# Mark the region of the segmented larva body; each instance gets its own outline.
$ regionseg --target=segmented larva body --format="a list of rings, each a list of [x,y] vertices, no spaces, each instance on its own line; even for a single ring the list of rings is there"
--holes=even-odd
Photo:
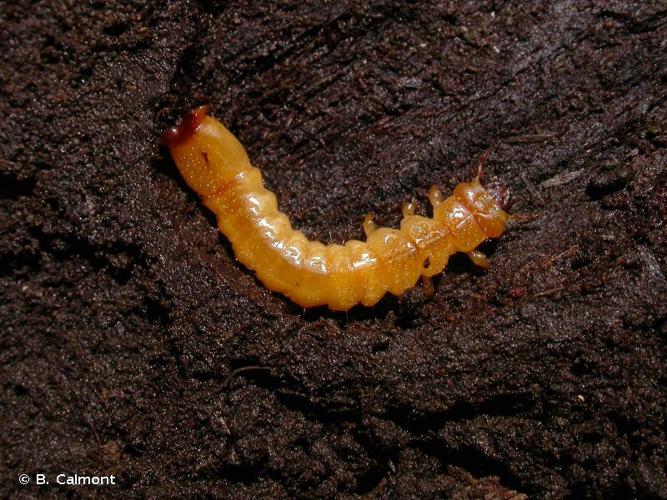
[[[208,115],[208,107],[194,109],[176,128],[166,131],[162,138],[185,181],[202,198],[203,202],[217,217],[219,229],[231,242],[236,258],[255,273],[267,288],[283,294],[304,308],[326,305],[332,310],[344,311],[360,303],[366,306],[373,306],[388,292],[399,297],[422,277],[426,280],[443,271],[450,256],[457,252],[467,252],[475,264],[488,267],[486,257],[474,249],[484,241],[501,235],[509,215],[502,210],[502,199],[496,192],[483,188],[478,179],[457,185],[452,196],[444,199],[437,189],[432,188],[428,195],[433,206],[433,218],[415,215],[412,204],[405,204],[400,229],[376,227],[368,216],[364,224],[367,241],[351,240],[342,245],[310,241],[302,232],[292,228],[289,218],[278,209],[276,196],[264,187],[260,170],[252,166],[242,145],[219,121]]]

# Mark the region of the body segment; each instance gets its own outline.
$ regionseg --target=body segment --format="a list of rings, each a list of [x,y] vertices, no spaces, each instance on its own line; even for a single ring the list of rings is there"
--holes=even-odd
[[[219,229],[231,242],[236,258],[255,273],[267,288],[283,294],[302,307],[328,306],[331,310],[347,310],[356,305],[373,306],[388,292],[398,296],[415,286],[420,277],[427,279],[443,271],[451,254],[458,252],[468,253],[476,264],[485,265],[485,257],[475,250],[483,241],[500,236],[509,217],[502,209],[502,200],[494,193],[483,188],[477,179],[457,186],[452,196],[444,200],[438,190],[432,189],[429,196],[433,205],[433,218],[414,215],[414,206],[406,205],[399,229],[375,227],[370,218],[364,224],[368,241],[351,240],[342,245],[324,245],[320,242],[308,240],[302,232],[292,228],[289,218],[279,210],[275,195],[264,187],[260,170],[252,166],[242,145],[219,121],[208,115],[207,108],[198,108],[190,113],[177,127],[166,132],[163,140],[180,172],[190,187],[199,194],[205,204],[217,217]]]

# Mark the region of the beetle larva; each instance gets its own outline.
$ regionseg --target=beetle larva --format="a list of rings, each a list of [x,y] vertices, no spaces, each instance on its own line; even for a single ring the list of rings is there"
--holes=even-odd
[[[377,227],[369,216],[364,223],[367,241],[351,240],[342,245],[311,241],[300,231],[293,229],[288,217],[278,209],[276,196],[264,187],[260,171],[251,165],[245,150],[236,138],[217,120],[209,115],[207,107],[200,107],[190,112],[176,127],[165,132],[162,138],[185,181],[202,198],[203,202],[217,217],[219,229],[230,241],[237,259],[254,272],[266,287],[282,294],[305,308],[325,305],[335,311],[345,311],[360,303],[366,306],[373,306],[388,292],[398,297],[415,285],[421,276],[426,280],[443,271],[450,256],[457,252],[466,252],[476,265],[486,268],[489,260],[476,249],[484,240],[500,237],[510,216],[504,210],[504,193],[482,187],[478,178],[457,185],[450,197],[444,199],[438,188],[432,187],[428,195],[433,208],[433,218],[416,215],[412,204],[405,204],[400,229]]]

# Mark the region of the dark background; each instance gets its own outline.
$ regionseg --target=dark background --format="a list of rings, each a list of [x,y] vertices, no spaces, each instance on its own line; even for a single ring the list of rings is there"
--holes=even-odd
[[[286,2],[0,2],[0,390],[0,494],[55,495],[64,489],[18,485],[18,473],[116,474],[121,485],[97,490],[104,494],[144,493],[153,496],[203,493],[250,498],[260,496],[514,496],[666,496],[666,319],[667,7],[663,1],[407,2]],[[362,215],[372,211],[385,226],[399,223],[401,203],[415,196],[424,206],[426,190],[435,183],[447,191],[472,176],[482,151],[494,146],[486,169],[515,192],[515,213],[534,217],[513,227],[498,242],[482,247],[493,259],[486,273],[457,256],[436,284],[436,294],[428,300],[420,290],[345,314],[301,309],[269,291],[238,263],[211,216],[186,186],[156,140],[185,108],[209,102],[217,116],[238,136],[297,227],[327,243],[362,237]],[[96,490],[80,486],[68,491],[85,497]]]

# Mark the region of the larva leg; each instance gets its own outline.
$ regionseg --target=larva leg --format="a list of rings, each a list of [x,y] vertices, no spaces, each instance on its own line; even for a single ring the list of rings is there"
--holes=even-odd
[[[484,269],[488,269],[490,265],[490,261],[485,254],[478,250],[473,250],[468,252],[468,256],[475,265]]]
[[[366,236],[367,237],[375,231],[376,231],[378,227],[374,221],[373,216],[372,214],[367,214],[364,219],[363,225],[363,229]]]
[[[422,286],[425,296],[428,298],[432,297],[435,292],[435,289],[431,278],[422,275],[421,279],[422,281]]]
[[[403,217],[407,217],[410,216],[415,215],[416,208],[416,204],[414,201],[410,201],[403,204],[402,209],[402,213]]]
[[[443,201],[443,197],[442,193],[439,188],[434,185],[428,190],[428,197],[433,209],[437,208]]]

